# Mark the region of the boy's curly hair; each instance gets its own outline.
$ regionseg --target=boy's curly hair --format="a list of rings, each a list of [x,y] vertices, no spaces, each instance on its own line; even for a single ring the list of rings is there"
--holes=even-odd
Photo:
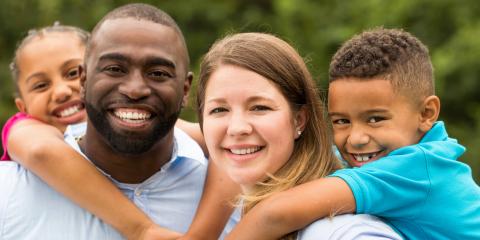
[[[363,32],[355,36],[343,44],[341,48],[336,52],[332,59],[329,70],[329,82],[345,78],[354,78],[362,80],[377,79],[379,78],[391,81],[393,88],[395,92],[401,92],[412,99],[417,101],[434,94],[434,88],[433,69],[429,55],[428,48],[418,39],[406,31],[399,29],[392,29],[377,28]]]

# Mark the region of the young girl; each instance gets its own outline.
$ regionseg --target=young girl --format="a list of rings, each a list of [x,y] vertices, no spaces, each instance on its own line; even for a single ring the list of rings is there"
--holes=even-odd
[[[63,141],[63,132],[67,125],[81,122],[86,120],[86,114],[80,96],[81,95],[79,77],[83,60],[85,47],[89,34],[78,28],[57,24],[37,30],[31,30],[21,42],[15,53],[11,68],[18,95],[15,100],[16,105],[20,112],[7,121],[2,132],[2,138],[4,153],[2,160],[15,160],[35,173],[52,187],[114,227],[128,239],[173,239],[181,235],[180,234],[158,227],[141,211],[131,202],[90,163]]]
[[[206,55],[201,64],[197,98],[198,115],[210,156],[219,168],[223,169],[234,182],[240,185],[242,192],[240,206],[244,215],[256,205],[275,193],[282,192],[301,184],[326,176],[341,167],[339,161],[335,158],[322,104],[315,90],[315,85],[302,59],[290,45],[282,40],[269,34],[255,33],[245,33],[229,36],[215,43]],[[390,227],[378,219],[369,215],[345,215],[317,221],[302,231],[289,234],[283,238],[288,239],[401,239]]]

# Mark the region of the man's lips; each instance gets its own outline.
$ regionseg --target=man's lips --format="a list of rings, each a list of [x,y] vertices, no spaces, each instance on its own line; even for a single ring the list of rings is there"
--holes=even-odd
[[[144,108],[126,107],[122,107],[118,108],[114,108],[109,111],[113,117],[119,124],[124,126],[138,128],[143,127],[150,123],[155,115],[155,114],[148,110]]]

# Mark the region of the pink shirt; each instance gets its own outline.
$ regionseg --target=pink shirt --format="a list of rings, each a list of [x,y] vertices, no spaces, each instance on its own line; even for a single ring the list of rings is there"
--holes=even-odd
[[[1,158],[0,159],[1,160],[11,161],[11,159],[9,155],[8,156],[7,145],[7,138],[9,134],[10,129],[14,126],[13,125],[25,119],[30,119],[32,118],[28,115],[24,113],[19,112],[14,115],[10,118],[9,118],[3,127],[2,132],[2,145],[4,152]]]

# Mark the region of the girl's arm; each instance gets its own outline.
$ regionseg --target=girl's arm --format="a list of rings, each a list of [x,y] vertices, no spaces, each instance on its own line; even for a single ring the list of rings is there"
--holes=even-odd
[[[175,125],[177,127],[181,129],[185,132],[200,145],[206,157],[207,155],[208,157],[208,150],[205,143],[204,138],[199,125],[198,123],[194,123],[186,121],[182,119],[178,119]]]
[[[194,219],[184,239],[218,239],[228,220],[233,211],[233,205],[235,198],[240,192],[240,187],[230,179],[225,172],[220,169],[210,161],[208,169],[207,178],[202,197]]]
[[[104,176],[90,162],[85,159],[65,142],[62,133],[54,127],[29,118],[19,122],[12,126],[9,134],[7,147],[11,158],[33,172],[48,184],[65,196],[111,225],[128,239],[151,239],[155,236],[162,236],[155,239],[176,239],[180,234],[158,227]]]
[[[353,194],[349,186],[341,179],[337,177],[328,177],[315,180],[275,194],[260,203],[247,213],[240,222],[228,236],[227,239],[266,239],[277,239],[293,231],[302,229],[315,220],[334,215],[345,213],[354,213],[356,208],[355,201]]]

